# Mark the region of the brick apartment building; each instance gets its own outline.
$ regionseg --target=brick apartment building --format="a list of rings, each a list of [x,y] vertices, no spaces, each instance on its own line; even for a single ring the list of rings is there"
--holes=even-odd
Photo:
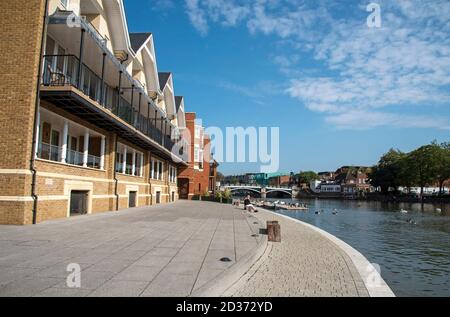
[[[187,135],[185,139],[190,141],[188,146],[190,159],[188,160],[189,164],[187,167],[180,167],[178,179],[178,184],[180,191],[179,195],[181,199],[187,199],[191,200],[196,196],[201,196],[207,193],[214,194],[216,186],[217,172],[218,163],[211,159],[211,142],[209,136],[204,134],[204,128],[199,120],[197,120],[196,113],[189,112],[185,114],[186,122],[186,131]],[[182,103],[182,97],[178,97],[177,100]]]
[[[281,175],[279,176],[271,177],[269,180],[269,186],[273,186],[277,187],[284,186],[289,186],[293,184],[293,179],[292,175]]]
[[[129,34],[122,0],[34,0],[30,1],[4,1],[0,15],[3,22],[0,34],[3,41],[0,47],[4,62],[0,87],[0,120],[1,124],[0,163],[0,224],[28,224],[77,215],[119,210],[124,208],[170,202],[178,199],[178,170],[190,167],[186,160],[175,158],[184,151],[172,155],[173,144],[182,143],[181,134],[186,125],[184,106],[176,103],[172,73],[158,73],[153,37],[151,33]],[[209,165],[202,168],[208,177],[195,175],[192,186],[201,190],[208,188]]]

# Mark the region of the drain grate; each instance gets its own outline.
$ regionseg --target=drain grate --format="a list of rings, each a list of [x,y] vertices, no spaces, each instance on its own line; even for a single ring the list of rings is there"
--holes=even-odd
[[[222,258],[219,260],[222,262],[232,262],[232,260],[230,258],[226,257]]]

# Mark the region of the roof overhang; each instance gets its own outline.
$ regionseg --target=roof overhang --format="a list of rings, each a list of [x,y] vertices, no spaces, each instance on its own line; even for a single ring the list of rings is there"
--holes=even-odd
[[[183,166],[188,166],[188,164],[180,159],[174,160],[174,156],[172,152],[168,150],[135,128],[113,114],[108,110],[100,106],[94,104],[74,88],[70,86],[62,87],[41,87],[40,95],[41,99],[49,102],[61,109],[76,116],[81,119],[107,131],[116,133],[119,137],[155,154],[162,158],[173,161],[176,164]]]

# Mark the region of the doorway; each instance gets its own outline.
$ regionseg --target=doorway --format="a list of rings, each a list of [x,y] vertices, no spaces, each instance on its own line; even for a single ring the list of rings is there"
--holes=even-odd
[[[88,191],[71,191],[70,206],[70,217],[75,216],[86,215],[88,212]]]
[[[179,194],[179,198],[182,199],[187,200],[189,196],[189,179],[183,179],[179,178],[178,180]]]
[[[157,192],[156,193],[156,204],[160,204],[161,202],[161,192],[159,191]]]
[[[175,192],[172,192],[171,197],[171,202],[175,202]]]
[[[135,191],[130,191],[129,194],[129,208],[135,208],[137,205],[137,192]]]

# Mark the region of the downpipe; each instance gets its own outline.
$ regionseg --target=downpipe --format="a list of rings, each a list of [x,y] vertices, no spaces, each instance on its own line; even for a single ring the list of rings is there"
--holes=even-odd
[[[34,118],[33,140],[32,144],[30,166],[30,170],[32,175],[31,190],[31,196],[33,200],[32,215],[32,224],[37,224],[37,214],[38,196],[36,192],[36,185],[37,171],[35,167],[36,155],[37,133],[37,123],[38,113],[40,106],[40,94],[41,78],[43,66],[43,60],[45,48],[47,31],[48,23],[47,19],[48,15],[48,4],[49,0],[45,0],[45,5],[43,21],[43,26],[41,38],[41,48],[38,71],[37,80],[35,109]]]

